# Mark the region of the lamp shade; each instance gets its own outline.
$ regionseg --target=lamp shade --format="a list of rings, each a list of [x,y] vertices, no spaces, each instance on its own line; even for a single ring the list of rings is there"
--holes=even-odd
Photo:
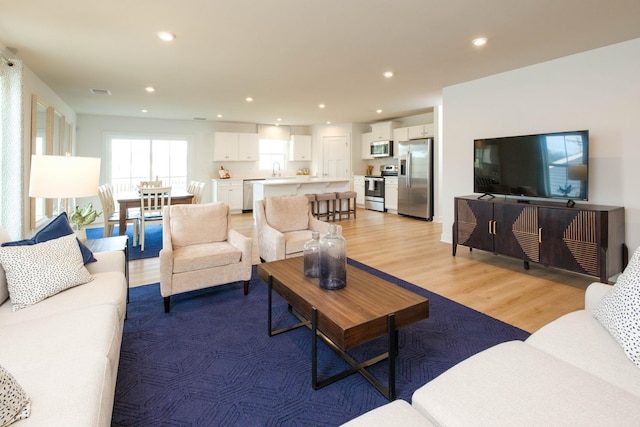
[[[70,198],[95,196],[98,190],[101,158],[43,155],[32,155],[31,162],[29,196],[43,198]]]

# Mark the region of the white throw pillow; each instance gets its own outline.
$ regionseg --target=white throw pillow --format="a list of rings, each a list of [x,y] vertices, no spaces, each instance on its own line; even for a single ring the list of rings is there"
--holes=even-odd
[[[16,421],[27,418],[30,414],[31,401],[24,390],[7,369],[0,365],[0,427],[8,426]]]
[[[640,368],[640,248],[638,248],[627,266],[612,289],[607,293],[593,310],[593,315],[621,345],[629,359]]]
[[[68,288],[88,282],[93,278],[84,266],[82,256],[74,234],[66,236],[33,245],[0,247],[0,263],[5,271],[10,297],[14,311],[33,305]]]

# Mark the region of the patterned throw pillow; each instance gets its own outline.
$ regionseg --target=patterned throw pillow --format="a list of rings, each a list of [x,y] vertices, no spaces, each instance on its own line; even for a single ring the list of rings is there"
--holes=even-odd
[[[0,427],[4,427],[9,425],[16,421],[27,418],[30,414],[31,401],[25,392],[8,370],[0,365]]]
[[[69,235],[34,245],[0,247],[0,263],[5,270],[9,293],[14,311],[24,308],[37,303],[68,288],[88,282],[93,278],[84,266],[75,235]]]
[[[605,295],[593,311],[594,316],[609,332],[623,348],[628,358],[640,368],[640,247],[635,252],[631,260],[610,292]]]
[[[74,231],[71,226],[66,212],[63,212],[54,218],[31,238],[18,241],[9,242],[5,242],[0,246],[16,246],[33,245],[45,242],[52,239],[56,239],[63,236],[74,234]],[[76,240],[82,254],[84,264],[97,261],[90,249],[79,240]]]

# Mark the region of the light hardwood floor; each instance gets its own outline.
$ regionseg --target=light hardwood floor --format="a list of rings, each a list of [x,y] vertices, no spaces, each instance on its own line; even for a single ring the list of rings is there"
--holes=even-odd
[[[457,255],[453,258],[451,245],[440,241],[441,224],[367,210],[357,209],[357,219],[343,220],[338,222],[343,228],[343,234],[347,242],[347,255],[351,258],[388,273],[530,332],[534,332],[542,326],[564,314],[584,307],[584,292],[588,284],[598,279],[545,267],[532,263],[530,270],[524,270],[521,261],[459,246]],[[130,261],[130,286],[159,282],[159,257],[145,260]],[[233,227],[240,232],[255,239],[255,229],[251,213],[232,216]],[[257,245],[253,244],[253,264],[259,263]]]

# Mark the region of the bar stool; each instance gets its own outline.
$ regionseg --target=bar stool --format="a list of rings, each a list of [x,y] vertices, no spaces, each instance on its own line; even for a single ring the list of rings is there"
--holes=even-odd
[[[347,219],[350,219],[350,215],[352,212],[356,220],[356,201],[357,193],[354,191],[347,191],[345,192],[336,192],[336,197],[335,206],[336,210],[334,216],[334,221],[337,214],[337,220],[342,220],[342,216],[345,214],[347,215]],[[346,212],[342,210],[343,203],[346,199],[347,209]],[[353,198],[353,209],[351,206],[351,201]]]
[[[331,192],[331,193],[315,193],[316,201],[316,218],[321,219],[326,218],[328,222],[331,220],[335,220],[335,205],[336,197],[335,193]],[[321,204],[324,204],[326,208],[326,212],[321,212]]]
[[[308,198],[311,211],[312,215],[316,216],[317,218],[317,212],[316,214],[317,206],[316,195],[314,194],[306,194],[304,195]]]

